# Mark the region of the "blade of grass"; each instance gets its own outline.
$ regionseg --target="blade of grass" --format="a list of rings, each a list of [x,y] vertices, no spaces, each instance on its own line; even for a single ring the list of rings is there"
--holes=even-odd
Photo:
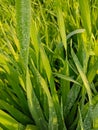
[[[82,79],[86,89],[88,96],[90,105],[92,105],[92,95],[89,83],[86,76],[83,71],[82,67],[77,57],[72,48],[71,49],[71,53],[75,64],[77,68]]]
[[[15,94],[16,94],[20,101],[22,108],[24,111],[24,112],[28,112],[28,108],[26,100],[26,97],[22,89],[19,85],[18,73],[16,71],[10,64],[7,64],[7,68],[6,72],[7,76],[6,74],[7,78],[7,79],[9,83],[10,86],[11,84],[11,88],[12,87]]]
[[[95,76],[98,69],[98,60],[93,64],[95,65],[91,67],[88,72],[87,76],[90,83],[92,82]]]
[[[63,15],[61,4],[61,2],[62,1],[58,0],[56,2],[57,16],[58,24],[60,32],[60,33],[64,47],[66,52],[67,52],[67,45],[66,38],[65,27]]]
[[[61,128],[66,127],[64,125],[63,118],[62,118],[60,109],[59,102],[56,90],[54,82],[54,78],[53,77],[52,72],[48,58],[43,47],[41,45],[40,48],[41,57],[45,71],[47,76],[51,91],[54,104],[57,114],[58,118],[58,124],[60,128],[63,127]]]
[[[79,114],[80,118],[79,116],[80,120],[79,123],[80,121],[80,126],[81,130],[84,130],[83,123],[83,121],[81,111],[79,105],[78,108]]]
[[[35,62],[37,65],[38,68],[39,55],[39,47],[38,34],[38,29],[35,21],[33,20],[32,19],[31,28],[31,42],[33,46],[36,53],[35,52],[36,62]]]
[[[70,37],[71,37],[76,34],[82,33],[86,30],[84,29],[77,29],[73,31],[66,36],[67,41]]]
[[[0,109],[5,110],[9,113],[11,113],[9,114],[15,118],[13,119],[15,119],[25,125],[25,124],[34,122],[27,116],[17,109],[12,105],[11,105],[6,102],[2,100],[0,100]]]
[[[38,130],[38,128],[36,126],[32,125],[27,125],[25,130]]]
[[[5,112],[1,110],[0,111],[0,124],[4,125],[8,130],[14,130],[12,129],[16,130],[21,129],[19,130],[24,130],[24,126],[16,121],[15,119],[10,116]]]
[[[62,7],[62,1],[58,0],[56,2],[57,17],[58,25],[60,33],[60,34],[62,41],[65,51],[66,59],[65,63],[65,67],[63,73],[68,76],[69,74],[69,65],[67,63],[68,59],[68,55],[67,44],[66,32],[65,27],[66,29],[65,24],[65,22],[63,14],[64,14]],[[62,90],[62,100],[65,106],[65,100],[67,95],[65,94],[69,91],[70,87],[70,83],[67,81],[61,81],[62,83],[61,82]],[[64,88],[65,85],[63,84],[66,84],[66,90],[65,87]],[[67,91],[66,93],[64,92]]]
[[[30,38],[30,26],[31,12],[30,14],[31,10],[31,4],[30,6],[31,1],[29,0],[24,0],[26,1],[22,0],[16,0],[16,12],[17,28],[17,34],[20,46],[20,63],[22,63],[22,65],[25,70],[27,69],[28,61],[29,46]]]
[[[56,114],[54,105],[52,99],[51,95],[48,88],[47,84],[43,78],[42,78],[37,69],[36,69],[34,64],[32,60],[33,71],[35,72],[33,72],[35,77],[37,78],[37,80],[44,91],[45,92],[48,99],[49,107],[49,125],[48,126],[49,130],[53,129],[58,130],[58,122],[57,115]]]
[[[41,45],[40,49],[41,57],[44,68],[46,72],[47,77],[50,85],[51,92],[54,97],[56,101],[57,102],[58,102],[58,98],[56,94],[56,90],[53,77],[50,65],[48,58],[43,47]]]
[[[54,75],[60,78],[74,83],[78,85],[83,86],[81,84],[72,78],[62,74],[57,73],[53,73]]]
[[[41,107],[37,98],[34,91],[31,81],[29,71],[27,71],[26,83],[27,91],[27,96],[29,108],[33,119],[35,120],[35,122],[39,129],[42,129],[47,130],[47,124],[44,117]]]
[[[64,118],[67,119],[67,116],[70,112],[70,110],[75,103],[80,91],[80,87],[81,89],[80,85],[74,84],[70,90],[67,96],[66,103],[66,105],[64,107]],[[77,82],[80,82],[81,83],[80,75],[79,77],[78,75]]]
[[[7,93],[8,91],[11,97],[11,95],[15,94],[16,94],[19,100],[17,101],[20,101],[21,106],[23,111],[28,113],[28,108],[26,100],[26,97],[22,88],[20,87],[19,82],[18,75],[18,71],[16,71],[15,67],[14,69],[15,61],[12,63],[9,63],[11,59],[5,55],[0,55],[0,57],[2,60],[1,65],[4,71],[6,80],[7,80],[9,84],[12,88],[10,88],[6,87]],[[13,99],[15,99],[15,95],[14,96],[14,98],[12,95]],[[14,64],[13,66],[12,64],[13,64]],[[12,94],[11,92],[12,90]],[[18,103],[19,105],[19,102]]]
[[[87,109],[87,114],[86,115],[83,123],[84,125],[84,130],[90,130],[92,127],[92,123],[93,123],[92,119],[93,111],[92,106],[89,106],[88,111]]]
[[[62,99],[63,105],[63,111],[64,109],[65,104],[66,106],[66,101],[68,94],[70,90],[70,81],[66,80],[65,80],[61,78],[60,82],[61,86]],[[61,72],[62,74],[68,76],[69,77],[68,71],[68,67],[69,67],[68,63],[65,59],[65,62],[63,59],[64,65],[64,66]]]
[[[81,13],[82,21],[87,32],[88,36],[91,36],[91,22],[90,13],[89,0],[84,1],[86,0],[79,0],[79,4]]]
[[[92,117],[93,119],[93,128],[97,128],[98,130],[98,103],[97,103],[94,108],[93,111]]]

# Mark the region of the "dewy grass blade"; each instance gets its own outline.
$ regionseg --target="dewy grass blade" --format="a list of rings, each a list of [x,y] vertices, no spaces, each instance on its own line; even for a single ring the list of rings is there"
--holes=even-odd
[[[16,0],[16,12],[17,28],[17,34],[20,45],[20,62],[21,62],[23,67],[26,69],[28,64],[28,56],[29,50],[30,34],[30,26],[31,12],[30,14],[31,10],[31,6],[30,4],[31,0]]]
[[[92,96],[90,86],[86,76],[83,71],[82,68],[82,67],[79,61],[72,48],[71,49],[71,53],[75,64],[79,72],[85,86],[88,96],[90,105],[92,105]]]

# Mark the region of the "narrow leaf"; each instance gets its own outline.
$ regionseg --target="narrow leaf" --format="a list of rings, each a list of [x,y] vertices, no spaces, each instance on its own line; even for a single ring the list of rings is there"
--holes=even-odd
[[[79,61],[72,48],[71,49],[71,53],[75,64],[79,72],[85,86],[89,99],[90,106],[92,103],[92,96],[90,86],[86,76],[83,71],[82,67]]]
[[[30,12],[31,8],[30,4],[30,0],[16,0],[16,12],[17,28],[17,34],[20,45],[20,59],[21,57],[20,61],[25,69],[27,68],[28,62],[29,45],[30,39],[30,19],[31,15]]]
[[[72,78],[62,74],[56,73],[52,73],[55,75],[60,78],[74,83],[78,85],[83,86],[81,84]]]
[[[37,98],[34,91],[31,81],[29,73],[29,71],[27,71],[26,83],[27,89],[27,96],[29,108],[33,119],[35,120],[37,126],[42,130],[45,129],[43,130],[47,130],[47,124],[44,117],[41,107]]]
[[[24,126],[16,121],[16,120],[9,115],[5,112],[1,110],[0,111],[0,124],[4,125],[4,127],[5,125],[8,130],[24,130]]]

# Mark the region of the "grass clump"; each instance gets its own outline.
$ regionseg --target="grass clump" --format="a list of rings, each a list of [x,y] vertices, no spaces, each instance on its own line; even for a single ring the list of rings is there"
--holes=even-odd
[[[97,55],[98,47],[97,48],[98,40],[98,33],[97,29],[98,25],[98,4],[97,0],[87,0],[86,2],[83,0],[70,0],[62,1],[58,0],[54,1],[34,0],[18,0],[14,1],[6,0],[0,0],[0,45],[0,129],[9,130],[44,130],[85,130],[98,129],[98,116],[97,112],[98,102],[98,72],[98,53]]]

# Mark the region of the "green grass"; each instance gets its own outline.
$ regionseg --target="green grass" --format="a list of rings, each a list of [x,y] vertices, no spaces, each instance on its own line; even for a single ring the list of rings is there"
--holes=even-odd
[[[15,0],[17,1],[9,0],[0,0],[0,130],[44,130],[97,130],[98,128],[98,69],[98,4],[97,0],[57,0],[53,1],[49,0],[46,1],[42,0]]]

